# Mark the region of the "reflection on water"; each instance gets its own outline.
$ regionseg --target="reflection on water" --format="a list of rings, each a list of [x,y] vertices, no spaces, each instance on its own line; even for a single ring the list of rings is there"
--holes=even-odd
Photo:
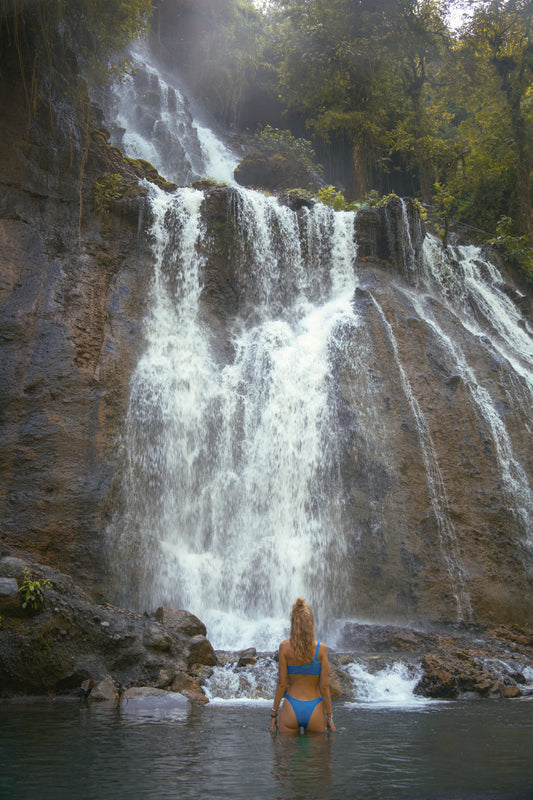
[[[332,765],[333,735],[309,734],[307,735],[279,735],[273,739],[272,749],[273,753],[272,773],[278,786],[279,795],[308,800],[319,789],[327,796],[333,784],[334,776]]]
[[[407,710],[335,705],[334,713],[338,731],[332,735],[269,736],[269,706],[227,704],[197,708],[169,718],[156,709],[151,716],[145,706],[141,714],[94,705],[83,707],[76,702],[0,703],[0,800],[8,800],[177,800],[197,800],[205,795],[219,800],[298,800],[354,798],[366,800],[533,800],[533,703],[495,700],[436,704]]]

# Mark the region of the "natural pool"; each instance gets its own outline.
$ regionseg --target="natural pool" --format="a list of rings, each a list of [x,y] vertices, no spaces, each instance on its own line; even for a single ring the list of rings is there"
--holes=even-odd
[[[235,800],[254,798],[352,798],[374,800],[437,798],[444,800],[526,800],[533,797],[533,703],[526,701],[479,701],[419,704],[406,708],[335,704],[336,734],[329,736],[270,737],[268,729],[270,703],[226,702],[188,710],[153,708],[142,713],[69,701],[0,702],[0,798],[7,800],[102,800],[231,798]]]

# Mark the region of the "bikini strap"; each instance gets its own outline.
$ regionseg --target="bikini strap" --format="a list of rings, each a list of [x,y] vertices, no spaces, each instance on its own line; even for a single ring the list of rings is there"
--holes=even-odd
[[[318,658],[320,645],[321,643],[322,642],[318,641],[316,650],[314,658],[314,660],[317,660]]]

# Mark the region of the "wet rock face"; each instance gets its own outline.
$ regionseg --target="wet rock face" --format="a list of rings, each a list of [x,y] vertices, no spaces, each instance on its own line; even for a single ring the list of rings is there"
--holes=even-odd
[[[141,346],[140,322],[150,274],[149,245],[140,234],[149,220],[136,174],[125,169],[122,157],[107,146],[105,133],[91,138],[84,168],[81,197],[78,190],[84,144],[68,111],[57,107],[52,130],[48,107],[39,107],[27,132],[27,113],[20,84],[2,78],[0,102],[8,110],[0,137],[0,331],[0,439],[3,447],[0,462],[0,522],[4,542],[38,556],[42,555],[51,565],[68,567],[88,585],[103,573],[102,533],[106,512],[104,500],[111,488],[116,450],[114,442],[127,402],[129,378]],[[131,190],[105,218],[95,214],[94,188],[102,174],[122,171]]]
[[[347,346],[337,353],[337,376],[332,402],[340,409],[345,434],[338,439],[345,535],[351,543],[355,566],[351,578],[347,571],[343,579],[353,586],[361,612],[377,620],[403,613],[428,618],[494,620],[521,624],[532,619],[531,550],[527,543],[528,535],[517,509],[521,500],[502,487],[504,467],[499,457],[490,418],[494,408],[505,408],[505,424],[514,457],[528,475],[533,474],[531,440],[524,426],[524,409],[518,396],[507,390],[515,379],[508,363],[495,363],[493,350],[454,321],[444,305],[430,296],[410,295],[401,284],[389,281],[383,271],[366,261],[353,304],[362,324],[347,333]],[[490,386],[491,404],[484,405],[476,391],[456,374],[457,367],[445,339],[450,335],[457,351],[467,354],[472,373],[482,386]],[[438,336],[434,320],[443,334]]]

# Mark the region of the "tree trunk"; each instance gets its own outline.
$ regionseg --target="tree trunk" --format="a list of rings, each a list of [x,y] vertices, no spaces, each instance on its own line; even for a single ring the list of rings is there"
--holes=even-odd
[[[368,156],[367,151],[363,144],[354,140],[352,147],[352,154],[350,182],[346,193],[348,201],[363,199],[368,192],[370,180],[368,165]]]

